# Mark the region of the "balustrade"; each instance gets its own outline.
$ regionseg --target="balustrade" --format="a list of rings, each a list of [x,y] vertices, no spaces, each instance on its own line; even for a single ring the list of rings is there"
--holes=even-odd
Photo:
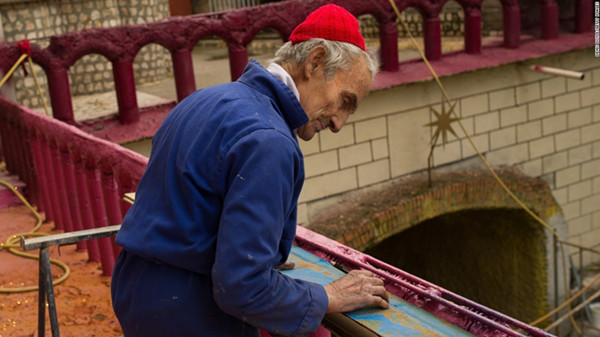
[[[214,14],[177,17],[157,22],[125,26],[87,29],[82,31],[53,36],[47,48],[32,43],[32,59],[45,70],[54,117],[69,123],[75,123],[70,91],[68,73],[70,67],[83,56],[93,53],[103,55],[112,63],[114,81],[118,104],[120,122],[124,124],[137,122],[141,116],[135,93],[135,82],[132,62],[139,50],[148,44],[155,43],[169,49],[172,58],[177,97],[180,101],[196,89],[191,53],[197,42],[204,37],[217,36],[227,43],[231,77],[232,81],[240,76],[248,60],[248,45],[261,30],[274,29],[285,41],[296,25],[304,19],[312,10],[330,1],[310,1],[293,0],[245,8]],[[357,0],[336,1],[356,15],[371,14],[378,20],[380,35],[380,55],[383,71],[393,72],[399,70],[396,17],[389,3]],[[394,0],[400,11],[410,7],[416,8],[423,17],[425,54],[432,61],[442,59],[440,12],[444,4],[450,0],[436,1]],[[481,53],[481,6],[482,0],[456,0],[464,8],[465,53],[476,54]],[[517,0],[499,0],[503,8],[504,44],[505,48],[518,48],[521,43],[520,7]],[[559,35],[558,6],[555,0],[541,0],[541,38],[552,39]],[[580,34],[591,29],[592,0],[578,0],[575,4],[575,31]],[[6,43],[0,46],[0,69],[6,72],[20,56],[16,43]]]
[[[147,163],[146,158],[107,141],[92,136],[72,126],[36,112],[0,97],[0,132],[8,169],[17,175],[27,184],[26,195],[45,215],[46,219],[54,222],[56,228],[66,232],[103,227],[110,225],[120,224],[127,209],[121,201],[124,193],[134,191]],[[78,249],[87,249],[90,261],[101,262],[104,274],[110,275],[116,258],[120,250],[111,238],[101,238],[78,243]]]
[[[47,48],[32,44],[32,57],[46,72],[55,120],[0,97],[0,130],[7,169],[16,174],[27,184],[28,197],[60,230],[71,231],[119,224],[129,205],[122,200],[123,193],[134,191],[148,160],[114,144],[91,136],[69,124],[74,122],[68,75],[69,67],[82,57],[92,53],[101,54],[112,62],[119,110],[119,121],[124,124],[137,122],[140,118],[140,110],[137,104],[132,63],[136,53],[145,45],[156,43],[168,49],[172,56],[177,96],[180,101],[195,90],[191,51],[201,38],[215,35],[224,40],[228,47],[232,80],[237,78],[242,72],[248,60],[248,45],[259,31],[269,28],[274,29],[285,39],[303,18],[317,7],[330,1],[296,1],[295,0],[215,14],[173,18],[159,22],[119,27],[97,28],[54,36]],[[379,22],[382,69],[390,76],[401,67],[398,56],[396,16],[388,3],[357,0],[337,1],[356,15],[372,14]],[[430,60],[442,59],[439,12],[447,1],[413,1],[395,1],[401,11],[411,6],[416,8],[424,18],[425,53]],[[481,53],[481,0],[458,0],[465,11],[465,52],[471,54]],[[502,0],[504,20],[504,48],[520,48],[520,10],[517,0]],[[119,248],[108,238],[92,240],[78,245],[80,249],[87,248],[91,260],[102,262],[105,275],[110,273]],[[542,38],[551,39],[558,35],[558,8],[555,0],[542,0]],[[591,29],[591,0],[579,0],[576,4],[576,32],[582,32]],[[7,71],[21,55],[16,43],[0,44],[0,69]]]

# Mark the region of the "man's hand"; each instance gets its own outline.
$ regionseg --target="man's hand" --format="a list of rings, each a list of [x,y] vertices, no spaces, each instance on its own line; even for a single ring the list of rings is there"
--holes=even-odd
[[[295,266],[296,265],[292,262],[290,262],[288,261],[281,265],[275,267],[274,269],[281,270],[292,270]]]
[[[371,272],[363,270],[352,270],[346,275],[328,284],[324,287],[329,299],[329,304],[327,309],[327,313],[335,313],[348,312],[360,308],[368,306],[374,307],[389,308],[389,296],[383,285],[383,281],[375,276]]]

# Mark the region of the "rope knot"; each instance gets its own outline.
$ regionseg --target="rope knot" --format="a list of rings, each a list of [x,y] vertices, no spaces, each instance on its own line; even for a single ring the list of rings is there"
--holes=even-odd
[[[17,46],[21,52],[22,55],[27,55],[29,58],[31,55],[31,47],[30,43],[28,39],[24,39],[24,40],[17,42]],[[28,74],[24,63],[21,63],[25,76],[29,75]]]

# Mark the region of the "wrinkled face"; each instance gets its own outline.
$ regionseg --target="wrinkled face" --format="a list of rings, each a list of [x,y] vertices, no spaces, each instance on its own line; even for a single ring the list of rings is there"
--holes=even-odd
[[[300,102],[309,117],[309,122],[301,126],[297,130],[298,137],[306,141],[312,139],[316,133],[328,128],[335,133],[341,130],[350,115],[356,110],[358,105],[368,93],[371,83],[371,75],[367,67],[365,58],[359,57],[350,71],[339,70],[332,79],[327,80],[324,74],[324,66],[317,66],[312,73],[308,75],[308,80],[298,86],[300,97]]]

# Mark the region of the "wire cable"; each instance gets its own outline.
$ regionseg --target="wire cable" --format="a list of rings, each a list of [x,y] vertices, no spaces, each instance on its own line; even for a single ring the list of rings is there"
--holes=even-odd
[[[553,236],[560,240],[560,237],[556,230],[548,224],[528,207],[525,203],[518,198],[502,180],[488,162],[485,158],[472,139],[461,121],[453,110],[452,110],[463,133],[478,156],[487,169],[502,188],[516,203],[539,223],[551,232]],[[394,0],[389,0],[399,22],[406,31],[411,42],[417,50],[433,77],[441,92],[446,103],[450,104],[450,99],[448,94],[439,77],[434,69],[431,65],[421,48],[414,38],[406,24],[402,18]],[[561,241],[560,246],[563,268],[566,274],[566,267],[564,247]],[[569,291],[568,286],[567,276],[563,273],[564,279],[566,295]],[[581,331],[574,321],[572,314],[571,317],[571,321],[578,333],[581,334]]]
[[[0,184],[11,190],[32,213],[36,220],[36,224],[32,230],[28,232],[15,234],[8,237],[4,243],[0,243],[0,251],[4,249],[13,254],[21,257],[38,260],[39,256],[16,249],[20,247],[20,237],[44,236],[49,234],[37,232],[43,224],[43,220],[41,216],[29,202],[19,193],[17,189],[9,183],[3,180],[0,180]],[[50,259],[50,263],[51,263],[61,268],[64,272],[60,277],[53,281],[53,285],[57,285],[65,281],[70,276],[70,268],[64,263],[55,259]],[[30,286],[26,287],[6,288],[0,288],[0,293],[15,293],[35,291],[39,290],[39,286]]]

